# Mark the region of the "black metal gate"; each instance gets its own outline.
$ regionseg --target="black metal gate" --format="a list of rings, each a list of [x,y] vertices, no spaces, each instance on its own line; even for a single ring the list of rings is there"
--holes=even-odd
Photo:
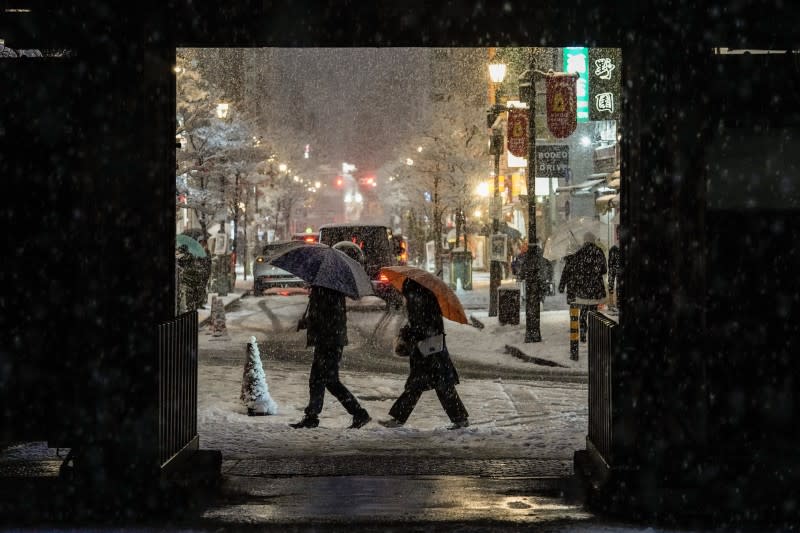
[[[618,324],[604,315],[590,310],[587,315],[588,323],[589,406],[589,422],[588,445],[594,447],[596,451],[603,459],[608,466],[612,465],[612,385],[611,381],[612,371],[612,358],[616,345]]]
[[[175,462],[182,452],[198,449],[197,422],[198,331],[198,321],[197,312],[193,310],[180,315],[173,320],[158,326],[159,376],[158,434],[159,442],[159,462],[162,469]]]

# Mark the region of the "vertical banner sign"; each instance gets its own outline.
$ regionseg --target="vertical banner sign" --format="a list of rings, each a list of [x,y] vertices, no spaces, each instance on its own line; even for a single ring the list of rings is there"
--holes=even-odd
[[[589,52],[589,120],[619,120],[620,116],[619,110],[621,89],[621,50],[617,48],[591,48]]]
[[[572,76],[548,76],[546,96],[547,120],[548,127],[555,138],[565,138],[572,134],[576,127],[576,78]]]
[[[587,122],[589,120],[589,94],[590,86],[589,71],[588,48],[582,47],[568,47],[563,49],[563,71],[570,73],[578,73],[580,77],[577,81],[576,89],[577,117],[577,122]]]
[[[528,147],[528,109],[522,109],[512,108],[508,110],[507,127],[507,147],[509,152],[516,157],[527,157]]]

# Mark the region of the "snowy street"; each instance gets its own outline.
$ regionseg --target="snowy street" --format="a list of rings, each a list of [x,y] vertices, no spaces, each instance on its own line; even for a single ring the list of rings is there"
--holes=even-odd
[[[308,378],[312,349],[305,347],[305,331],[296,332],[296,322],[306,306],[306,295],[244,297],[226,311],[228,336],[216,339],[201,328],[200,343],[198,426],[202,448],[222,450],[225,460],[263,457],[347,454],[441,456],[469,458],[535,458],[570,459],[574,451],[583,447],[587,430],[586,344],[582,344],[580,361],[569,360],[567,310],[542,311],[543,343],[524,344],[524,314],[518,325],[500,325],[484,311],[488,279],[476,272],[476,291],[457,291],[469,313],[486,326],[482,329],[446,321],[447,342],[461,379],[458,390],[470,414],[470,428],[448,431],[449,422],[433,391],[425,392],[404,428],[388,429],[378,424],[402,390],[408,369],[407,359],[392,354],[391,341],[406,318],[401,311],[386,312],[380,300],[368,297],[358,301],[347,300],[349,345],[344,349],[341,378],[371,414],[373,421],[360,430],[346,429],[352,419],[338,402],[327,392],[319,428],[300,430],[288,426],[302,417],[308,397]],[[249,417],[239,398],[249,336],[256,336],[270,394],[278,405],[278,415]],[[561,366],[540,366],[516,358],[503,349],[508,344]],[[549,298],[545,308],[561,308],[559,296]]]
[[[376,423],[378,419],[385,419],[390,406],[402,389],[405,377],[400,375],[373,375],[361,372],[341,371],[342,380],[359,399],[372,416],[373,422],[359,430],[347,429],[351,418],[337,401],[327,393],[318,429],[293,429],[287,424],[301,419],[308,395],[307,385],[308,367],[304,364],[263,361],[271,397],[278,403],[278,415],[250,417],[239,400],[242,374],[242,365],[201,365],[199,380],[198,430],[203,448],[222,450],[224,459],[280,456],[361,454],[380,455],[407,454],[494,458],[571,458],[574,451],[583,447],[587,428],[587,389],[585,385],[565,383],[463,379],[457,390],[470,413],[470,428],[448,431],[449,422],[433,391],[425,392],[404,428],[387,429]]]

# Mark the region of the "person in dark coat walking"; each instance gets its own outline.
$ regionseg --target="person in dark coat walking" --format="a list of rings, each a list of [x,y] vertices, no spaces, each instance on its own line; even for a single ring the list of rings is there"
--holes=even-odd
[[[603,280],[603,276],[608,271],[605,256],[601,249],[595,244],[595,236],[588,231],[584,236],[584,245],[574,253],[565,257],[565,265],[559,285],[559,292],[563,293],[566,286],[568,302],[580,305],[580,341],[585,343],[587,327],[586,315],[589,310],[596,310],[600,302],[607,297]]]
[[[403,284],[402,293],[406,300],[406,307],[409,322],[400,329],[399,343],[406,348],[397,350],[398,354],[409,356],[410,371],[402,393],[391,407],[389,414],[392,419],[379,422],[386,427],[398,427],[406,422],[423,392],[431,389],[435,390],[441,404],[452,423],[450,430],[469,426],[468,413],[455,388],[459,381],[457,372],[449,356],[446,344],[442,339],[442,351],[426,355],[420,351],[418,343],[437,335],[444,335],[443,319],[439,305],[433,293],[412,280],[406,279]]]
[[[326,389],[339,401],[353,418],[350,428],[360,428],[370,421],[371,417],[349,390],[341,382],[339,376],[339,366],[344,346],[348,344],[346,310],[344,293],[318,286],[311,286],[308,308],[299,328],[307,327],[307,346],[314,346],[314,354],[309,379],[309,402],[305,410],[304,419],[290,426],[297,428],[315,428],[320,423],[318,418],[323,406],[324,394]]]

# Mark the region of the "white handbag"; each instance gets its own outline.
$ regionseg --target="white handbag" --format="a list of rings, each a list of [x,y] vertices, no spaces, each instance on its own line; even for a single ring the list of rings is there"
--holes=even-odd
[[[426,356],[435,354],[443,351],[444,347],[444,334],[438,334],[440,335],[435,335],[422,340],[417,343],[417,347],[422,355]]]

